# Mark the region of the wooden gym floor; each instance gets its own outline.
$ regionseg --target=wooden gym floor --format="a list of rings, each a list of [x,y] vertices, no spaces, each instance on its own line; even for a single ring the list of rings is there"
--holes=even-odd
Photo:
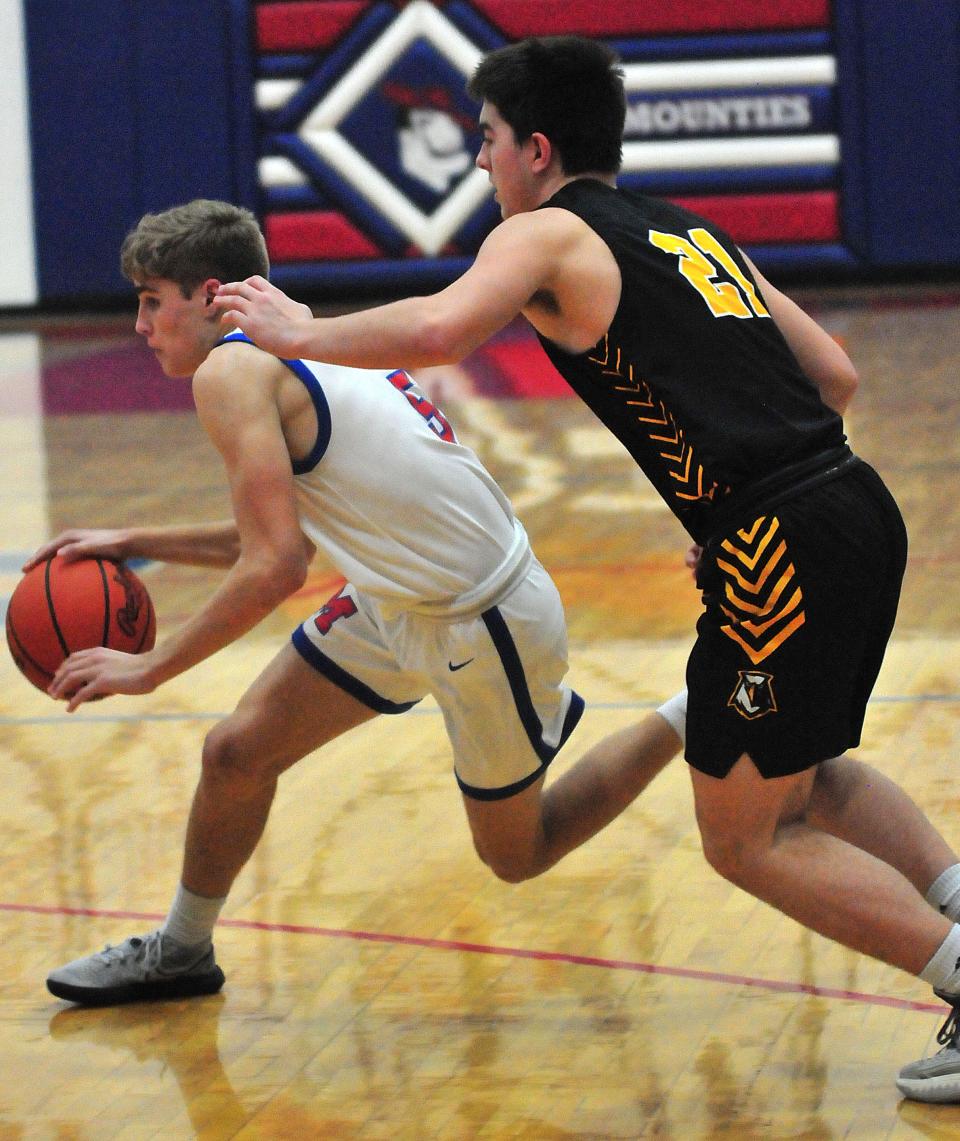
[[[943,1010],[922,983],[815,937],[719,879],[702,861],[684,764],[677,760],[620,820],[541,879],[514,888],[497,882],[473,856],[439,714],[427,703],[401,718],[383,718],[309,758],[284,778],[266,837],[230,897],[216,945],[229,982],[217,998],[103,1010],[78,1009],[49,997],[43,982],[48,969],[157,924],[177,880],[182,833],[203,737],[301,618],[335,589],[336,575],[318,565],[305,589],[245,639],[147,698],[113,698],[70,717],[21,678],[5,653],[0,664],[0,1138],[129,1141],[136,1139],[583,1139],[960,1138],[960,1109],[901,1102],[892,1081],[899,1065],[930,1050]],[[698,602],[682,563],[684,537],[627,458],[578,402],[564,397],[528,335],[517,327],[459,369],[428,370],[420,379],[508,490],[566,601],[571,631],[571,680],[589,704],[565,760],[679,688]],[[870,710],[862,757],[901,782],[958,844],[956,760],[960,729],[960,396],[960,290],[919,285],[908,290],[852,288],[796,294],[850,350],[863,381],[847,425],[854,447],[882,470],[901,502],[913,543],[901,616]],[[163,379],[123,315],[0,320],[0,594],[8,598],[26,553],[66,526],[220,518],[228,508],[219,462],[191,416],[188,385]],[[140,569],[157,605],[162,637],[213,589],[212,573],[149,564]]]

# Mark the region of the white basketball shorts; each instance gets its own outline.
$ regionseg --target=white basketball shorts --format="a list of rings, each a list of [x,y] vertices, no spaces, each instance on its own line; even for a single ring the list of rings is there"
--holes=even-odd
[[[453,748],[456,779],[464,795],[483,800],[503,799],[522,791],[540,777],[574,729],[585,708],[581,697],[562,683],[567,670],[567,634],[561,599],[552,580],[535,558],[528,573],[494,605],[476,614],[449,619],[409,612],[385,619],[377,603],[348,584],[293,633],[293,644],[307,662],[361,702],[380,713],[402,713],[431,692],[441,709]]]

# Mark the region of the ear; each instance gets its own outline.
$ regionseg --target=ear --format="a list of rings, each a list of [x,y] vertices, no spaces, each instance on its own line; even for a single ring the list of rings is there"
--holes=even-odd
[[[530,137],[530,141],[533,147],[534,170],[539,172],[549,167],[553,156],[552,145],[548,137],[539,132],[534,132]]]
[[[204,281],[201,288],[205,298],[205,305],[210,306],[221,284],[218,278],[209,278]]]

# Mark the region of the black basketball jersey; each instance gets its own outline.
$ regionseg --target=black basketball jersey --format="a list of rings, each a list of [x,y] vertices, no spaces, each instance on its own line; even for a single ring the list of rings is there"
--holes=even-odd
[[[622,294],[610,329],[591,351],[571,355],[541,335],[541,343],[559,373],[625,446],[695,541],[703,541],[711,532],[710,516],[722,500],[756,481],[844,443],[842,419],[822,402],[817,387],[804,373],[765,306],[758,287],[731,237],[709,222],[668,202],[616,188],[589,178],[566,183],[544,206],[566,208],[584,220],[607,244],[620,267]]]

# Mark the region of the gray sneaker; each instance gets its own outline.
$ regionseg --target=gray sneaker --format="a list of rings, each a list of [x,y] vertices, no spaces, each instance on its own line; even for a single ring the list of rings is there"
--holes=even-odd
[[[223,972],[216,964],[212,945],[207,945],[197,954],[197,948],[183,948],[162,936],[159,930],[142,937],[131,937],[118,946],[107,946],[103,951],[74,961],[52,972],[46,980],[47,989],[58,998],[89,1005],[112,1005],[136,1001],[189,997],[217,993],[226,981]]]
[[[939,997],[952,1005],[950,1013],[937,1035],[937,1042],[942,1048],[934,1055],[909,1064],[902,1068],[896,1081],[897,1087],[904,1096],[917,1101],[935,1103],[960,1103],[960,1046],[957,1041],[960,1036],[960,997],[936,992]]]

